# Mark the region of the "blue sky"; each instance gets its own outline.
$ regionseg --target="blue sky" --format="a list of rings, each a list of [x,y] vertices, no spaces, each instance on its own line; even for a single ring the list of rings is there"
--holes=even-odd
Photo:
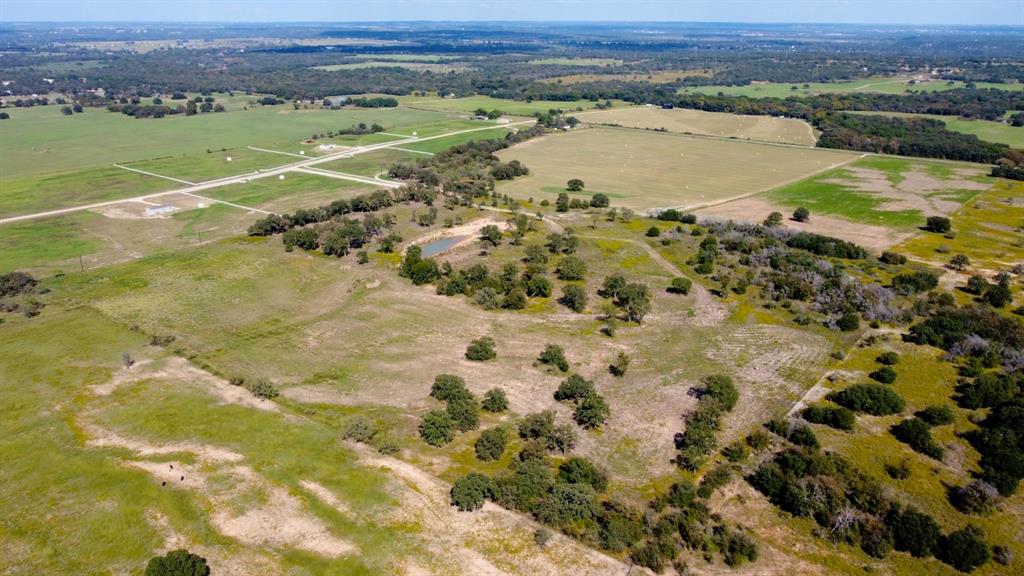
[[[487,20],[706,21],[733,22],[837,22],[841,23],[963,25],[1002,24],[1024,26],[1024,0],[194,0],[0,0],[0,21],[213,21],[218,22],[452,20],[482,21]]]

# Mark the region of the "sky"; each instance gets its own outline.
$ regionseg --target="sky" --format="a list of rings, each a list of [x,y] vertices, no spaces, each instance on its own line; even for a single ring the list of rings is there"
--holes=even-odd
[[[925,25],[1005,25],[1024,26],[1024,0],[0,0],[0,22],[29,21],[112,21],[247,22],[317,22],[430,20],[441,21],[559,20],[580,21],[674,21],[707,22],[916,24]]]

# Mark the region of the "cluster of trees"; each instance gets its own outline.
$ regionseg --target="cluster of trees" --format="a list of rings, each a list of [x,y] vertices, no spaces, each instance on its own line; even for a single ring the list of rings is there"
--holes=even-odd
[[[390,108],[397,107],[399,103],[397,99],[393,97],[357,97],[348,99],[344,102],[355,107],[366,108]]]
[[[374,123],[368,126],[366,123],[358,123],[346,128],[339,129],[334,131],[329,131],[325,133],[313,134],[310,139],[314,140],[326,138],[333,138],[337,136],[374,134],[385,130],[384,126]]]
[[[616,274],[605,278],[597,294],[609,300],[614,308],[607,308],[605,332],[614,336],[615,321],[620,312],[626,321],[640,323],[650,310],[652,294],[650,289],[646,284],[639,282],[628,282],[624,276]]]
[[[424,186],[438,191],[467,205],[476,197],[492,193],[496,180],[513,178],[528,173],[528,169],[517,161],[502,163],[494,153],[517,143],[542,134],[543,128],[534,126],[528,129],[508,134],[502,139],[479,140],[454,146],[427,159],[419,160],[416,164],[400,163],[389,168],[389,176],[396,179],[416,182]]]
[[[936,521],[926,514],[892,501],[878,482],[835,453],[824,453],[811,443],[803,442],[794,447],[786,447],[756,469],[747,479],[750,484],[767,496],[772,503],[795,516],[810,517],[824,529],[821,533],[832,540],[857,545],[872,557],[883,558],[893,549],[906,552],[920,558],[933,556],[961,571],[968,572],[985,563],[990,557],[990,550],[980,530],[971,526],[945,535]]]
[[[892,117],[852,114],[829,114],[819,120],[816,125],[821,132],[817,145],[821,147],[910,156],[947,159],[994,164],[1009,153],[1010,149],[1008,145],[982,141],[977,136],[948,130],[943,121],[925,118]]]
[[[750,285],[761,286],[760,295],[772,305],[776,303],[792,310],[796,323],[809,324],[812,320],[812,313],[820,314],[827,326],[843,330],[856,330],[861,315],[871,320],[893,320],[898,312],[892,305],[895,295],[892,290],[873,284],[867,284],[847,273],[829,258],[857,259],[866,258],[865,248],[844,241],[820,235],[761,225],[709,220],[703,222],[704,228],[694,228],[697,232],[707,233],[691,263],[697,273],[710,274],[722,284],[719,293],[733,292],[743,295]],[[795,304],[807,301],[808,306]]]
[[[507,409],[507,399],[503,390],[496,388],[488,391],[482,404],[466,387],[465,382],[461,377],[449,374],[440,374],[435,379],[430,392],[432,398],[446,403],[445,410],[432,410],[424,415],[419,426],[419,434],[424,441],[433,446],[444,446],[453,440],[457,431],[465,432],[479,428],[481,409],[491,412],[501,412]],[[491,438],[477,448],[478,454],[483,453],[492,459],[498,459],[504,451],[505,441],[493,442],[499,438]]]
[[[576,373],[572,373],[560,384],[554,395],[555,400],[562,402],[567,401],[574,405],[573,418],[578,425],[586,429],[595,429],[600,427],[610,415],[610,409],[604,397],[597,392],[592,381],[586,379]]]
[[[570,456],[554,468],[548,456],[551,451],[567,452],[575,445],[575,436],[570,428],[555,423],[554,412],[547,411],[528,415],[518,424],[518,434],[524,444],[507,469],[491,477],[478,473],[470,473],[455,482],[451,492],[452,504],[462,510],[477,510],[489,499],[504,507],[530,514],[540,522],[588,544],[615,553],[627,552],[634,562],[660,572],[666,564],[672,562],[684,548],[702,551],[710,559],[717,551],[731,567],[757,558],[757,546],[746,533],[726,525],[713,517],[704,500],[732,474],[727,470],[716,470],[708,474],[699,489],[686,479],[653,500],[645,512],[604,496],[608,486],[608,474],[604,469],[584,457]],[[547,540],[546,534],[539,530],[537,541],[540,546]],[[508,434],[495,431],[495,436]]]
[[[726,375],[709,375],[702,382],[702,386],[698,391],[700,399],[695,410],[686,417],[686,429],[676,436],[675,444],[678,451],[675,461],[682,467],[691,471],[699,469],[704,463],[708,454],[714,451],[717,446],[716,435],[720,428],[722,415],[732,410],[739,398],[738,392],[731,378]]]

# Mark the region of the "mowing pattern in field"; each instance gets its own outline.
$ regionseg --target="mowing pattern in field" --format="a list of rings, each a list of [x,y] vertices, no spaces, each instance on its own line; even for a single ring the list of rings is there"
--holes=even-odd
[[[764,190],[849,161],[857,156],[843,152],[707,139],[660,133],[617,129],[586,129],[532,140],[498,154],[504,160],[520,159],[530,170],[530,175],[499,186],[499,191],[517,196],[552,200],[560,192],[564,192],[568,179],[581,178],[586,183],[585,197],[599,191],[609,196],[613,206],[641,208],[702,205]]]
[[[866,157],[850,165],[772,191],[766,198],[787,207],[804,206],[812,212],[838,216],[852,221],[911,230],[922,225],[927,215],[952,213],[972,197],[991,185],[992,179],[985,177],[985,170],[976,165],[934,162],[896,158]]]
[[[294,110],[290,106],[253,107],[246,111],[202,114],[188,117],[181,115],[159,119],[134,119],[124,115],[91,108],[73,116],[62,116],[59,105],[13,110],[0,136],[0,174],[5,180],[47,173],[150,159],[169,155],[202,153],[209,149],[261,146],[289,141],[296,144],[312,135],[346,128],[359,123],[378,123],[390,131],[416,130],[415,126],[446,121],[452,114],[402,108],[322,110]]]
[[[602,124],[614,124],[630,128],[663,129],[667,131],[711,136],[807,145],[814,146],[815,138],[811,126],[802,120],[764,116],[750,116],[683,109],[663,109],[656,107],[644,106],[582,113],[576,115],[581,121]]]

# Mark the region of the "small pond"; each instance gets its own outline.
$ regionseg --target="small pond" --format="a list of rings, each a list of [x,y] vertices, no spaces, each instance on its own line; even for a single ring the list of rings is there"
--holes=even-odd
[[[456,245],[471,237],[467,235],[458,235],[439,239],[422,245],[421,257],[431,257],[442,253],[450,249]]]

